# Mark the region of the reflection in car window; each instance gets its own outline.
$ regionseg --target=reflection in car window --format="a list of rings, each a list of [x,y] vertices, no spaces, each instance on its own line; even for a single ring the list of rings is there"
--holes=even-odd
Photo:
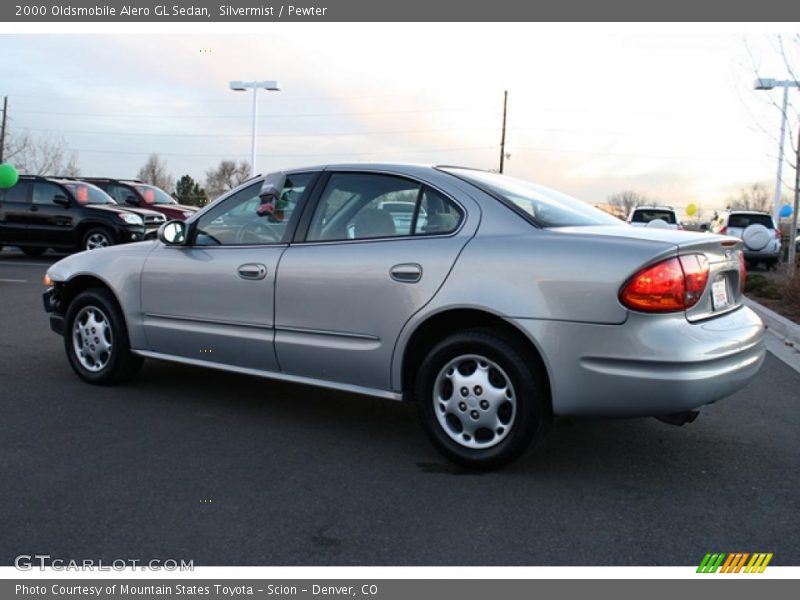
[[[605,225],[620,225],[620,220],[586,203],[554,190],[525,181],[497,174],[482,171],[454,168],[442,169],[474,185],[509,205],[513,205],[526,214],[532,222],[541,227]]]
[[[227,198],[212,208],[198,219],[195,236],[195,245],[211,246],[218,245],[257,245],[281,243],[284,239],[288,224],[294,214],[297,203],[312,178],[312,173],[288,174],[280,199],[274,203],[262,199],[259,195],[263,186],[260,180]]]

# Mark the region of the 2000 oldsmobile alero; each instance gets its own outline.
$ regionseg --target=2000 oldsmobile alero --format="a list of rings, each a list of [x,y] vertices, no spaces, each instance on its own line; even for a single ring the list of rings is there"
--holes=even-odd
[[[68,359],[75,372],[88,383],[114,384],[136,373],[144,358],[156,358],[395,399],[416,401],[425,429],[436,448],[452,460],[477,468],[494,468],[517,458],[555,415],[660,416],[679,423],[695,416],[694,409],[737,391],[756,374],[764,358],[763,323],[742,302],[744,266],[740,240],[724,236],[628,226],[578,200],[528,182],[472,169],[384,164],[347,164],[292,170],[251,179],[186,220],[164,224],[157,240],[79,253],[53,264],[48,271],[45,304],[54,330],[63,335]]]

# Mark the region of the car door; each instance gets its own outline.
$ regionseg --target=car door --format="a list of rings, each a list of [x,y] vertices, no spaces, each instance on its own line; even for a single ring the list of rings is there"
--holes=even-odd
[[[159,243],[146,259],[141,276],[141,293],[144,331],[151,351],[159,354],[250,369],[276,371],[277,367],[273,345],[274,287],[277,265],[291,235],[294,222],[280,214],[259,212],[262,182],[258,181],[238,191],[208,209],[190,225],[188,245],[170,246]],[[281,196],[287,206],[296,207],[313,177],[314,173],[298,173],[288,176]]]
[[[0,190],[0,243],[7,244],[22,243],[26,241],[27,223],[30,208],[29,201],[31,185],[29,180],[21,180],[8,190]]]
[[[321,181],[313,215],[298,231],[303,240],[290,246],[281,258],[276,291],[276,351],[282,370],[288,374],[380,389],[390,389],[390,362],[396,339],[407,320],[430,300],[445,280],[459,253],[474,232],[479,218],[476,206],[471,220],[463,204],[423,183],[407,177],[371,172],[331,172]],[[412,202],[416,206],[411,220],[402,222],[393,217],[388,207],[397,202]]]
[[[28,218],[28,228],[27,237],[32,243],[45,244],[62,248],[70,247],[76,245],[76,224],[78,207],[73,204],[70,198],[70,194],[62,187],[54,183],[43,181],[34,181]]]

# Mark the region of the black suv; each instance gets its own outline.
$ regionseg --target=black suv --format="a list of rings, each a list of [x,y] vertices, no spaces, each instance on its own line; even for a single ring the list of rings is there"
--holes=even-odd
[[[121,207],[109,196],[99,188],[86,182],[71,179],[31,176],[20,176],[18,183],[10,189],[0,190],[0,249],[4,245],[19,246],[26,255],[40,255],[48,248],[59,250],[86,250],[122,243],[154,238],[158,228],[166,220],[162,214],[150,210]]]

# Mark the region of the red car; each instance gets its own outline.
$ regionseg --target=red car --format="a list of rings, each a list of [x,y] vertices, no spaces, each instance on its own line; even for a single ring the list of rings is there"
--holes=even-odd
[[[108,194],[119,204],[144,208],[162,213],[167,220],[177,220],[184,221],[198,210],[197,206],[181,205],[170,195],[158,187],[135,180],[120,180],[109,178],[86,177],[81,179],[90,182],[104,190]]]

